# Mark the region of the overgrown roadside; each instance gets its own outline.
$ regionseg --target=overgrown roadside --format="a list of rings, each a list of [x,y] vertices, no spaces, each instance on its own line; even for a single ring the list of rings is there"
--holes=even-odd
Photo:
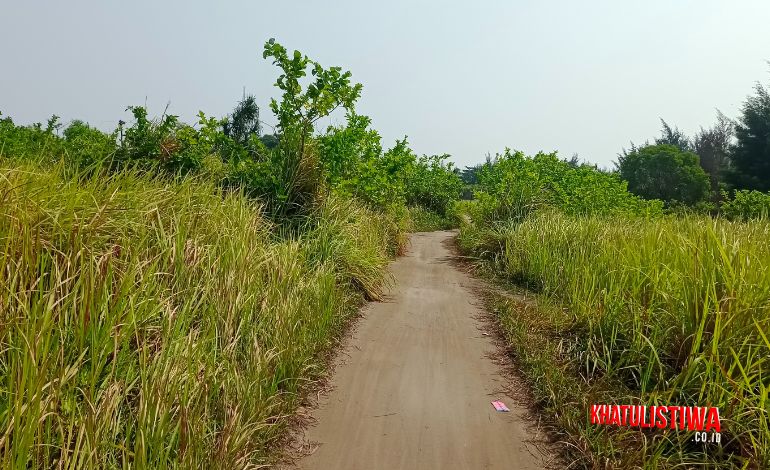
[[[595,369],[586,375],[588,360],[584,351],[590,337],[581,321],[554,297],[531,291],[513,282],[511,277],[499,269],[492,260],[472,256],[468,259],[479,275],[497,287],[485,291],[487,309],[494,314],[509,353],[532,394],[533,403],[560,445],[561,454],[569,468],[671,468],[681,464],[688,468],[734,468],[740,450],[734,441],[721,446],[697,443],[690,437],[693,432],[613,426],[590,425],[591,405],[607,403],[644,404],[638,391],[631,389],[615,374],[602,373]],[[763,468],[748,463],[741,468]],[[667,404],[659,397],[654,403]]]
[[[189,124],[166,112],[153,120],[146,107],[130,106],[131,118],[108,133],[77,120],[63,126],[55,114],[44,124],[21,125],[0,114],[0,415],[0,468],[253,468],[272,464],[296,407],[327,366],[326,357],[363,301],[380,299],[390,258],[400,252],[411,225],[408,206],[428,220],[444,218],[448,206],[459,196],[463,184],[445,155],[417,156],[403,138],[387,149],[368,118],[354,111],[362,89],[342,67],[327,67],[270,39],[264,44],[263,56],[280,69],[275,84],[281,96],[269,100],[277,125],[271,134],[262,134],[258,99],[245,95],[230,115],[220,119],[199,112],[197,124]],[[336,110],[345,111],[345,123],[321,130],[317,124]]]
[[[479,293],[492,320],[490,323],[499,339],[498,345],[507,357],[520,380],[526,387],[519,394],[550,438],[564,468],[635,468],[639,455],[630,452],[623,461],[617,459],[617,453],[605,429],[590,429],[588,423],[588,411],[591,404],[608,402],[613,395],[610,391],[616,387],[600,382],[590,384],[578,373],[570,362],[567,352],[571,346],[570,323],[559,309],[535,293],[511,284],[500,278],[477,261],[465,260],[471,270],[489,284],[481,284]],[[610,455],[605,455],[606,448]]]
[[[174,468],[209,467],[251,468],[272,462],[274,450],[308,384],[323,372],[324,356],[365,297],[377,298],[386,276],[387,261],[401,238],[397,224],[359,204],[331,197],[313,211],[299,235],[283,233],[263,217],[259,204],[237,193],[225,193],[209,182],[191,179],[174,182],[130,171],[84,180],[51,168],[12,164],[0,170],[0,192],[5,196],[0,212],[0,263],[7,268],[0,272],[0,298],[5,326],[0,333],[3,380],[0,415],[5,426],[0,441],[0,466],[5,468],[96,467]]]
[[[575,166],[543,153],[530,158],[520,153],[506,153],[480,169],[475,201],[457,203],[455,210],[460,227],[458,241],[464,251],[506,281],[537,291],[538,309],[498,299],[496,307],[512,348],[541,405],[563,433],[574,466],[624,468],[769,468],[770,440],[767,371],[770,330],[770,279],[767,219],[736,220],[693,214],[663,213],[659,201],[640,199],[627,191],[625,182],[589,166]]]
[[[482,260],[471,256],[464,256],[464,251],[455,237],[451,241],[451,249],[457,252],[456,262],[459,268],[467,272],[478,281],[474,285],[475,292],[482,300],[485,313],[482,317],[488,326],[486,333],[493,337],[498,350],[497,363],[512,376],[511,382],[524,386],[511,392],[518,400],[520,404],[530,409],[530,417],[545,434],[552,444],[550,448],[558,462],[554,468],[578,468],[591,467],[592,456],[585,443],[572,438],[569,430],[583,418],[583,414],[570,412],[581,400],[582,393],[588,388],[579,378],[565,372],[565,361],[560,352],[561,342],[558,332],[566,327],[558,312],[536,293],[515,285],[501,277]]]
[[[497,275],[484,261],[467,258],[462,262],[476,275],[487,282],[479,284],[479,293],[492,320],[491,324],[499,340],[498,344],[527,388],[519,393],[524,403],[530,406],[540,425],[554,443],[564,468],[641,468],[640,454],[633,450],[639,439],[646,440],[651,436],[638,433],[589,426],[587,417],[592,403],[610,403],[619,391],[630,397],[630,392],[619,383],[609,383],[606,379],[589,383],[579,372],[569,355],[575,341],[572,323],[564,311],[543,296],[511,283]],[[614,439],[628,443],[625,449],[619,449]]]

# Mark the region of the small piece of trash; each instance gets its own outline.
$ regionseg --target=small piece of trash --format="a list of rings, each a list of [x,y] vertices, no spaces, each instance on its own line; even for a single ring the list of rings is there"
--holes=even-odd
[[[482,336],[489,336],[489,333],[483,332],[482,331]]]
[[[493,401],[491,403],[495,409],[499,412],[508,412],[510,411],[508,407],[501,401]]]

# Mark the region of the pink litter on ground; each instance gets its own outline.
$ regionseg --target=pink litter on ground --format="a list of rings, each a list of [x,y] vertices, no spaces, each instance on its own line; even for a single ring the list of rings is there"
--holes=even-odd
[[[510,411],[508,407],[501,401],[493,401],[491,403],[498,412],[508,412]]]

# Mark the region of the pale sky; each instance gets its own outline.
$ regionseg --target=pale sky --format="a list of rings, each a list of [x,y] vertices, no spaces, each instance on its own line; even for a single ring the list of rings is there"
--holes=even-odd
[[[21,123],[41,121],[56,113],[66,122],[77,117],[110,131],[120,119],[128,120],[125,106],[148,103],[151,114],[159,114],[170,101],[170,112],[191,123],[198,110],[220,117],[230,112],[245,88],[261,103],[263,120],[274,122],[266,103],[276,94],[277,69],[261,57],[263,42],[273,37],[290,49],[298,49],[327,66],[338,65],[352,72],[354,80],[365,85],[357,110],[370,116],[386,147],[406,134],[417,153],[450,153],[460,167],[483,161],[485,155],[509,147],[529,152],[557,150],[565,158],[576,152],[585,160],[608,167],[628,141],[642,142],[657,136],[661,117],[689,134],[714,122],[716,108],[733,118],[756,82],[770,83],[770,2],[766,0],[530,1],[362,1],[123,1],[4,1],[0,11],[0,111]]]

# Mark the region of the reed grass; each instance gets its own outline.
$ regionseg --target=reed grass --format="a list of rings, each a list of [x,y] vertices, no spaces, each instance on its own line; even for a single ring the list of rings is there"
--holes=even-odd
[[[271,462],[270,446],[281,436],[306,384],[320,373],[324,362],[320,359],[364,296],[376,298],[384,284],[387,260],[400,240],[399,226],[390,219],[333,196],[318,207],[298,236],[284,236],[262,217],[258,203],[200,179],[170,181],[129,171],[86,178],[59,169],[6,161],[0,172],[0,468],[256,468]]]
[[[547,330],[538,335],[555,338],[550,348],[559,352],[533,362],[530,378],[544,379],[544,363],[577,377],[595,397],[652,404],[720,407],[723,427],[721,446],[704,447],[693,443],[692,433],[672,431],[629,438],[627,433],[619,433],[611,442],[616,448],[603,447],[603,467],[612,462],[624,468],[632,454],[637,465],[651,468],[706,465],[751,468],[770,468],[770,403],[768,399],[770,380],[770,224],[765,218],[742,223],[699,216],[646,218],[634,217],[571,217],[547,211],[529,218],[519,225],[502,225],[492,229],[474,226],[469,220],[462,225],[461,246],[490,261],[495,270],[516,282],[540,293],[541,298],[560,307],[546,316],[525,315],[508,310],[525,329],[510,338],[526,339],[526,329]],[[599,431],[587,424],[588,396],[578,403],[560,395],[559,378],[553,377],[538,385],[541,397],[554,409],[584,417],[584,422],[570,430],[581,433],[583,442],[592,440]],[[509,318],[509,332],[517,330]]]

